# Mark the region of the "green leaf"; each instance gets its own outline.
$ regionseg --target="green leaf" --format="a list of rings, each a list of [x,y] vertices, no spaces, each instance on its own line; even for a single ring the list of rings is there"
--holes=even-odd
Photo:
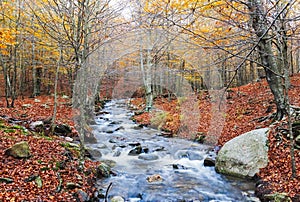
[[[42,186],[42,180],[40,176],[39,176],[35,179],[35,183],[36,183],[38,188],[41,188]]]

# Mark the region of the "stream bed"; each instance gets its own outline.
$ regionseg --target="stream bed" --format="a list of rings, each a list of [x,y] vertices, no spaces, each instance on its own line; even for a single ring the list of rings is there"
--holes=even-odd
[[[108,201],[115,196],[121,196],[125,201],[152,202],[158,201],[160,202],[187,201],[234,202],[251,201],[256,202],[260,200],[254,196],[254,182],[240,179],[229,178],[216,173],[214,167],[205,167],[203,164],[206,157],[215,155],[211,146],[198,143],[183,139],[163,137],[158,130],[145,127],[141,127],[130,119],[133,114],[127,107],[127,100],[112,100],[106,104],[103,113],[96,117],[96,125],[91,126],[99,143],[86,145],[96,153],[96,160],[102,161],[113,166],[112,170],[117,174],[105,179],[97,181],[97,186],[105,192],[111,183],[112,185],[108,193]]]

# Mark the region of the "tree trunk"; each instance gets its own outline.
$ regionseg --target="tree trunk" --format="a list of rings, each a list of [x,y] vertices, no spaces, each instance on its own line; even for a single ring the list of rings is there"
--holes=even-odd
[[[14,103],[16,98],[17,98],[17,48],[18,47],[14,46],[12,51],[13,53],[13,69],[12,78],[11,95],[11,100],[10,107],[14,107]]]
[[[35,43],[33,39],[32,46],[32,72],[33,84],[33,88],[32,97],[38,96],[40,94],[39,89],[40,89],[39,86],[39,82],[38,75],[39,77],[38,73],[39,74],[36,66],[35,55]]]
[[[300,71],[300,49],[299,48],[296,50],[295,62],[296,64],[296,73],[299,73]],[[298,47],[299,47],[300,47],[300,40],[297,40]]]
[[[147,49],[146,66],[145,77],[146,99],[146,111],[150,111],[152,109],[153,101],[152,81],[152,71],[151,54],[151,30],[147,31]]]
[[[252,27],[254,28],[257,37],[259,41],[258,44],[258,50],[261,60],[261,62],[266,73],[266,78],[272,93],[274,97],[277,108],[275,119],[279,120],[283,118],[283,116],[287,114],[287,104],[285,98],[282,77],[280,74],[278,66],[276,62],[275,56],[272,50],[272,41],[268,33],[269,25],[265,16],[261,2],[258,0],[249,0],[249,4],[248,4],[251,17],[252,17]]]
[[[10,95],[10,91],[11,87],[9,78],[8,73],[8,71],[6,63],[4,60],[4,58],[0,52],[1,67],[2,66],[4,80],[5,82],[5,94],[6,106],[9,107],[10,107],[9,99]]]
[[[55,74],[54,89],[54,102],[53,113],[51,127],[51,132],[53,133],[55,128],[55,124],[57,112],[58,101],[57,100],[57,91],[58,81],[60,66],[62,58],[62,49],[61,44],[58,45],[59,53]]]

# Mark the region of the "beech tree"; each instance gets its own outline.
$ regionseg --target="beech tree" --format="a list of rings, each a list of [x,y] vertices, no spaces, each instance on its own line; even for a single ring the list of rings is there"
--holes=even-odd
[[[261,62],[266,73],[266,78],[272,92],[273,93],[277,108],[276,118],[274,119],[279,120],[283,118],[283,116],[287,114],[287,102],[285,98],[284,85],[283,81],[289,79],[289,73],[283,80],[283,76],[280,70],[279,65],[281,64],[285,71],[289,71],[289,67],[287,55],[287,38],[286,34],[287,30],[285,22],[275,23],[278,21],[283,20],[282,15],[285,15],[287,7],[289,6],[290,2],[285,5],[275,16],[275,18],[270,21],[266,18],[267,14],[265,10],[265,6],[258,0],[249,0],[248,5],[249,11],[251,18],[251,23],[256,35],[258,39],[257,44],[258,51],[260,56]],[[279,59],[280,62],[276,61],[276,57],[272,43],[270,31],[272,27],[272,26],[279,25],[277,33],[281,36],[277,39],[279,43],[277,43],[278,47],[278,51],[280,52]]]

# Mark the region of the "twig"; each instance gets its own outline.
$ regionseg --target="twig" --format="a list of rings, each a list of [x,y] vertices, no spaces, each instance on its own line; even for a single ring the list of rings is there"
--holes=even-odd
[[[62,187],[62,183],[63,181],[61,177],[59,172],[58,171],[57,176],[59,180],[59,185],[57,187],[56,192],[59,193],[61,191]]]
[[[108,187],[105,194],[105,202],[108,202],[107,197],[108,199],[108,193],[112,186],[112,182],[111,182]]]

